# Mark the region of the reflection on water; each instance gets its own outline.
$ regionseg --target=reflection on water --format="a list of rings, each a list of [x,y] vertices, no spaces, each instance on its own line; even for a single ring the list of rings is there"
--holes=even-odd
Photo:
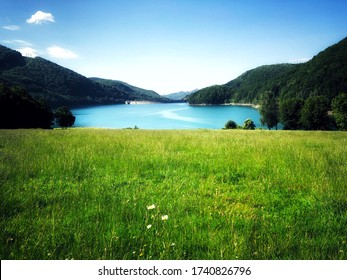
[[[164,118],[175,120],[179,120],[187,122],[199,123],[203,123],[203,121],[197,118],[191,117],[187,117],[180,115],[175,112],[185,110],[189,109],[188,108],[188,107],[186,108],[172,109],[160,111],[152,115],[159,115],[163,117]]]

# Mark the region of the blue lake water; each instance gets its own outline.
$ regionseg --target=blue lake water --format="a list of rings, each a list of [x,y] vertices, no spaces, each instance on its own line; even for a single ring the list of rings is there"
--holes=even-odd
[[[260,123],[260,115],[257,109],[243,106],[190,106],[185,103],[173,103],[171,104],[152,104],[108,105],[77,108],[72,109],[72,113],[76,116],[75,127],[119,128],[137,127],[141,129],[196,129],[200,128],[217,129],[222,129],[228,120],[232,120],[241,126],[248,117],[253,120],[257,128],[262,127]]]

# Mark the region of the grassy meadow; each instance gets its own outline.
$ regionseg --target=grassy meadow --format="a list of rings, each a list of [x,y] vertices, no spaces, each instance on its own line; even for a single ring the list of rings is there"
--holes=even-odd
[[[257,259],[347,259],[347,132],[341,132],[210,130],[172,131],[79,129],[55,130],[0,130],[1,243],[0,250],[0,259]]]

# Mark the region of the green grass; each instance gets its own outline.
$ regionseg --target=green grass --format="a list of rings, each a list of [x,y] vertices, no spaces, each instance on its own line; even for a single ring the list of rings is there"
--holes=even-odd
[[[241,131],[214,131],[210,130],[178,131],[116,130],[88,129],[69,129],[65,130],[0,130],[1,239],[0,254],[1,259],[268,259],[346,259],[347,245],[347,132]],[[168,220],[162,220],[163,215],[168,215]],[[155,209],[146,209],[154,203]]]

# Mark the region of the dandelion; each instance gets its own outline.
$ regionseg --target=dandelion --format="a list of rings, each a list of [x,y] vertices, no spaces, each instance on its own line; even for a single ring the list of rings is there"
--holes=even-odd
[[[163,220],[168,220],[168,215],[164,215],[161,217],[161,220],[165,221]]]
[[[148,226],[147,224],[147,229],[149,229],[153,226],[150,224]]]
[[[156,208],[157,207],[153,204],[149,206],[147,206],[147,210],[151,210]]]

